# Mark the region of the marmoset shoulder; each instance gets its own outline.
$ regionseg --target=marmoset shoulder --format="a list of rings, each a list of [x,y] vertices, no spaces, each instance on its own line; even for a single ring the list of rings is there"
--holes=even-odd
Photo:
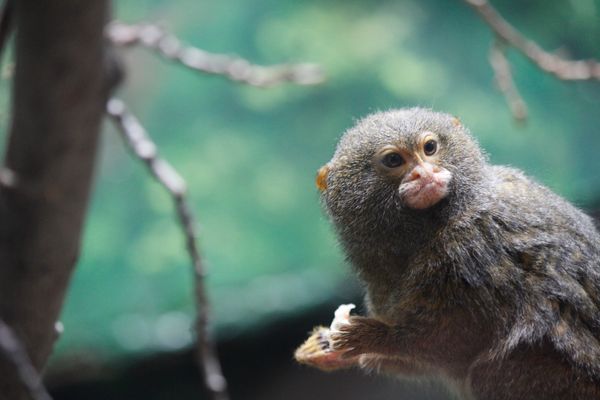
[[[466,399],[567,399],[600,398],[600,236],[591,219],[570,203],[516,169],[491,165],[471,133],[453,116],[420,108],[410,108],[377,113],[362,119],[342,136],[332,159],[319,172],[317,180],[324,207],[333,223],[348,260],[365,286],[368,317],[350,317],[350,323],[331,335],[328,369],[332,369],[332,355],[338,356],[340,368],[355,364],[366,369],[404,375],[440,377]]]

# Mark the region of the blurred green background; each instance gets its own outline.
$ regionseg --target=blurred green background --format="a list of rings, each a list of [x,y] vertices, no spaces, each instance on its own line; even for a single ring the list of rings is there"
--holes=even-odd
[[[143,48],[122,50],[128,76],[119,93],[144,124],[166,158],[186,177],[193,209],[199,221],[201,247],[209,273],[208,281],[218,338],[235,338],[281,317],[318,307],[344,290],[351,275],[320,206],[314,183],[315,171],[331,157],[337,140],[355,119],[377,110],[418,105],[453,113],[469,127],[495,163],[517,166],[585,209],[596,206],[600,199],[600,86],[597,82],[566,83],[544,74],[515,52],[509,53],[516,82],[531,111],[526,125],[515,124],[501,94],[495,90],[487,53],[493,36],[472,10],[460,1],[424,0],[369,1],[195,0],[161,1],[115,1],[114,16],[126,22],[158,21],[187,43],[209,51],[236,54],[260,64],[309,61],[321,64],[329,77],[324,85],[309,87],[284,85],[269,89],[260,89],[197,73],[165,61]],[[106,123],[95,192],[86,229],[83,251],[62,316],[65,329],[53,362],[84,356],[98,361],[182,349],[191,343],[190,327],[193,315],[191,271],[170,198],[126,152],[116,132]],[[493,2],[509,20],[544,47],[574,57],[600,57],[600,0],[518,1]]]

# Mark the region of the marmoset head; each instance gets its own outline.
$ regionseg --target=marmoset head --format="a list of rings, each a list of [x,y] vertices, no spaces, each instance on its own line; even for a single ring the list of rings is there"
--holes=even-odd
[[[362,229],[376,229],[406,215],[414,217],[455,205],[480,182],[486,160],[475,141],[454,116],[420,108],[411,108],[375,113],[361,120],[343,135],[331,160],[319,170],[317,181],[325,206],[335,222],[344,229],[351,229],[360,223]]]

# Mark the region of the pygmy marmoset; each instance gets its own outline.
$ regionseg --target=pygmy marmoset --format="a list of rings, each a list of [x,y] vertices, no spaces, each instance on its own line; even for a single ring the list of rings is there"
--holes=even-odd
[[[490,165],[474,139],[454,116],[420,108],[410,108],[377,113],[366,117],[344,134],[331,161],[319,171],[317,181],[325,208],[335,226],[343,250],[365,287],[368,317],[353,316],[321,345],[329,347],[327,360],[317,358],[307,362],[327,370],[356,365],[364,369],[414,377],[439,377],[465,399],[600,399],[600,236],[591,219],[565,200],[513,168]]]

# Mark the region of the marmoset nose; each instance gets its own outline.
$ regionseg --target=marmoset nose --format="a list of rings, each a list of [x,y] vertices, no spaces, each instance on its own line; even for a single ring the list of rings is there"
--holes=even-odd
[[[425,172],[423,168],[420,166],[416,166],[411,172],[408,177],[407,181],[412,181],[416,180],[421,179],[421,178]]]
[[[419,180],[425,178],[429,178],[433,176],[434,172],[433,166],[428,163],[420,163],[416,165],[408,175],[405,182],[409,182]]]

